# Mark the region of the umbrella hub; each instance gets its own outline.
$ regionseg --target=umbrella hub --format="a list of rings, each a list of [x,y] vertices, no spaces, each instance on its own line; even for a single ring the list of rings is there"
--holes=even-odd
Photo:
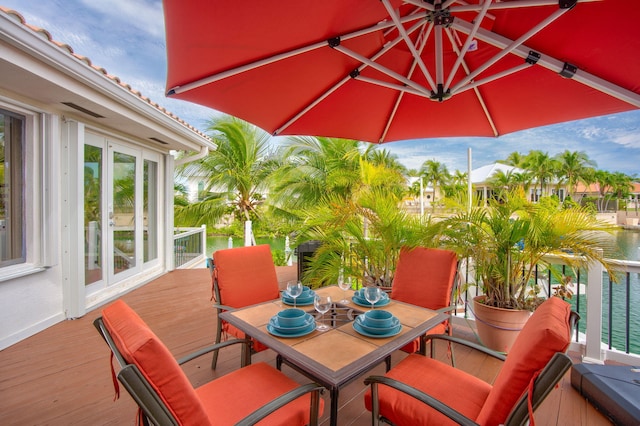
[[[454,18],[451,14],[448,8],[442,9],[442,4],[438,4],[433,7],[436,8],[432,11],[427,13],[427,21],[431,22],[435,25],[440,26],[447,28],[453,23]]]
[[[438,84],[437,87],[437,92],[435,91],[431,91],[431,96],[429,97],[431,100],[441,102],[448,99],[452,96],[451,92],[448,88],[445,92],[443,84]]]

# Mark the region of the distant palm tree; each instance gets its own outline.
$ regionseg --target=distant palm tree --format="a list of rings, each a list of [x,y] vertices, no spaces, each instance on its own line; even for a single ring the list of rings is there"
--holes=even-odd
[[[450,174],[446,166],[446,165],[435,160],[428,160],[423,163],[421,168],[421,172],[427,182],[431,182],[433,188],[434,194],[433,192],[432,208],[435,209],[436,195],[438,187],[446,184],[450,178]]]
[[[187,221],[191,223],[215,223],[226,213],[232,213],[240,220],[251,220],[260,217],[257,208],[263,201],[269,178],[278,165],[269,150],[269,134],[246,122],[229,116],[223,116],[210,120],[208,129],[217,148],[201,160],[188,163],[179,170],[180,175],[186,177],[196,176],[205,180],[204,193],[208,194],[202,201],[184,206],[177,206],[175,214],[177,221]]]
[[[524,156],[520,153],[516,151],[514,151],[508,155],[507,159],[503,161],[499,161],[501,162],[508,165],[519,168],[523,168],[525,163],[526,157]]]
[[[537,195],[536,191],[538,184],[540,188],[540,193],[543,197],[545,194],[545,190],[546,188],[548,193],[548,182],[554,177],[554,173],[556,169],[555,162],[549,155],[548,153],[537,150],[532,150],[526,157],[524,164],[525,167],[535,179],[534,188],[534,194]]]
[[[616,200],[616,210],[620,209],[619,208],[619,202],[621,199],[628,198],[631,189],[633,189],[633,184],[634,178],[621,172],[613,172],[611,176],[611,183],[612,191],[615,196]]]
[[[518,177],[513,170],[509,170],[505,172],[504,170],[497,170],[491,177],[488,182],[491,186],[496,192],[496,196],[498,200],[504,200],[507,194],[513,192],[515,188],[519,187]]]
[[[575,198],[577,184],[580,182],[586,183],[588,177],[596,167],[595,161],[591,160],[585,152],[579,151],[570,151],[566,150],[555,157],[559,161],[558,178],[565,178],[569,188],[571,199]]]

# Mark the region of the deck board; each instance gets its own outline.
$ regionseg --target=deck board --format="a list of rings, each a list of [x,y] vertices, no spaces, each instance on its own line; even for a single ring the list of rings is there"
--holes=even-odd
[[[100,314],[98,309],[78,319],[57,324],[0,352],[0,425],[135,425],[136,406],[123,388],[120,397],[115,402],[109,362],[109,350],[91,323]],[[216,319],[211,304],[210,278],[207,269],[190,269],[171,272],[121,297],[149,324],[177,358],[213,342]],[[584,400],[571,386],[568,374],[536,412],[536,422],[546,425],[611,425],[609,421]],[[239,367],[239,347],[222,350],[216,372],[210,369],[211,356],[204,356],[185,365],[183,369],[196,387]],[[362,396],[365,390],[362,380],[356,380],[340,392],[339,425],[370,425],[369,413],[365,410]],[[475,355],[465,350],[455,349],[456,362],[486,380],[493,380],[501,363],[489,357]],[[297,273],[294,267],[277,268],[281,285]],[[268,350],[254,356],[254,361],[265,361],[275,366],[275,354]],[[305,377],[285,366],[282,371],[301,383],[309,381]],[[474,336],[468,329],[456,328],[453,333],[469,338]],[[394,364],[406,356],[399,351],[391,357]],[[372,370],[371,374],[383,374],[385,368],[381,365]],[[328,410],[326,408],[322,424],[328,424]],[[439,348],[439,357],[446,357],[446,349]],[[323,395],[328,406],[328,392]]]

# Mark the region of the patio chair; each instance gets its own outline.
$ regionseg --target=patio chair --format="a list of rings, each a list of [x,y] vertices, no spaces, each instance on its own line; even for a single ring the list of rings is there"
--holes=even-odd
[[[391,289],[391,299],[400,301],[443,312],[450,312],[455,308],[450,305],[453,299],[454,285],[457,275],[458,263],[456,254],[451,251],[431,248],[417,247],[411,249],[403,248],[400,252]],[[447,320],[428,331],[431,334],[450,333],[449,321]],[[420,346],[420,339],[416,339],[401,349],[410,353],[416,352]]]
[[[579,316],[571,312],[570,305],[559,298],[553,297],[543,303],[531,316],[507,356],[492,351],[474,343],[446,335],[427,335],[433,347],[433,340],[440,339],[469,347],[504,361],[494,383],[490,384],[466,372],[434,359],[418,354],[410,354],[384,376],[371,376],[364,381],[372,387],[365,393],[365,405],[372,413],[373,421],[379,418],[395,425],[415,425],[438,424],[523,425],[530,419],[533,425],[533,412],[571,366],[571,359],[564,353],[570,344],[571,332]]]
[[[95,320],[94,324],[110,348],[120,367],[116,377],[112,360],[111,365],[117,397],[119,393],[119,380],[139,406],[139,418],[146,426],[150,422],[157,425],[252,425],[264,418],[264,424],[301,425],[316,424],[324,405],[319,396],[320,386],[313,383],[300,385],[272,367],[262,362],[240,368],[194,389],[179,365],[219,348],[239,344],[248,345],[247,341],[235,340],[215,345],[176,361],[168,349],[138,315],[125,303],[119,300],[104,309],[101,316]]]
[[[280,294],[276,271],[269,245],[258,245],[218,250],[213,254],[212,265],[212,296],[215,302],[214,307],[218,315],[223,312],[279,298]],[[231,336],[241,339],[245,339],[245,334],[226,322],[217,319],[215,343],[219,343]],[[246,355],[249,363],[252,354],[268,348],[258,341],[252,339],[250,350]],[[217,368],[218,351],[214,350],[211,369]]]

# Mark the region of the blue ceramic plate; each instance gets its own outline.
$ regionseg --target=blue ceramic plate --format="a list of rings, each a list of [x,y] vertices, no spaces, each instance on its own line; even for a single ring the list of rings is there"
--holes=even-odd
[[[355,294],[352,298],[352,299],[354,303],[360,306],[367,307],[371,308],[371,305],[367,300],[356,295]],[[385,306],[390,303],[390,299],[388,296],[384,298],[375,303],[374,306],[377,307]]]
[[[267,325],[267,331],[271,334],[278,337],[288,338],[292,338],[301,337],[309,334],[313,332],[316,328],[315,320],[304,329],[296,333],[283,333],[277,330],[270,324]]]
[[[364,336],[372,338],[386,338],[394,336],[400,333],[402,329],[402,325],[399,325],[395,328],[389,332],[384,334],[372,334],[365,331],[356,320],[353,323],[353,327],[355,331]]]
[[[359,315],[354,321],[363,331],[372,335],[385,335],[389,333],[393,333],[400,324],[399,319],[393,316],[391,320],[391,325],[387,327],[377,327],[368,325],[364,323],[364,315]]]
[[[315,294],[311,295],[313,296],[304,297],[300,297],[296,298],[295,306],[304,306],[313,305],[315,296]],[[282,301],[284,304],[293,306],[294,304],[294,299],[286,296],[282,296]]]

